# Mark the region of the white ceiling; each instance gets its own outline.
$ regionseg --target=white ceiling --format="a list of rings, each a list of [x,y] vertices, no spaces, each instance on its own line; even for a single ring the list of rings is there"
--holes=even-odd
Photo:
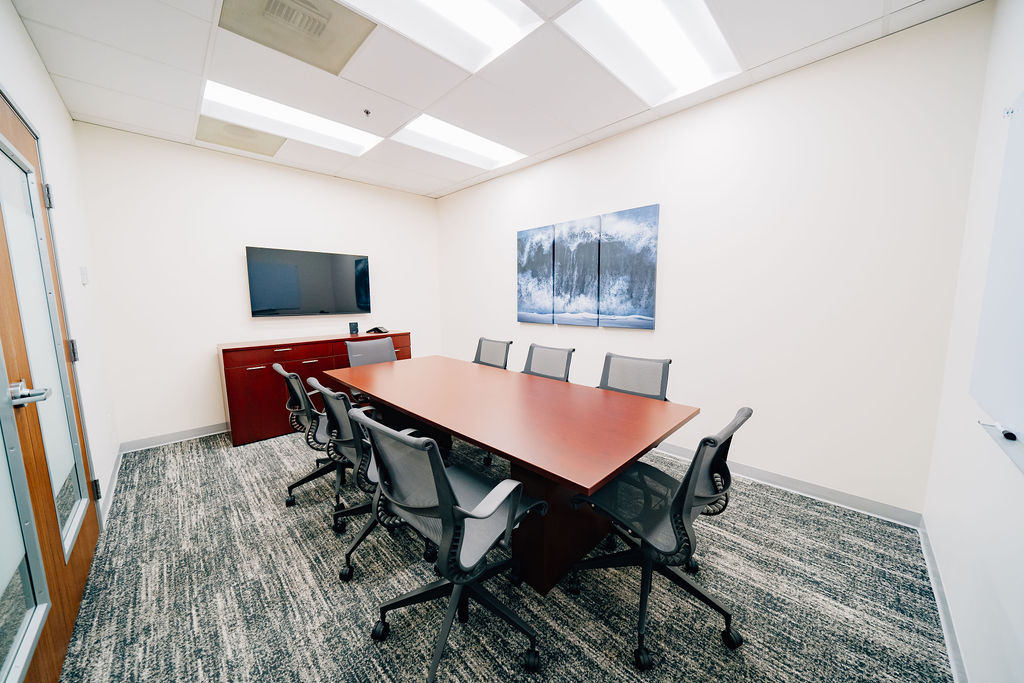
[[[74,119],[434,197],[438,197],[558,155],[959,8],[977,0],[705,0],[743,70],[738,76],[651,109],[550,21],[577,0],[523,0],[546,22],[474,75],[387,28],[378,26],[337,76],[218,27],[221,0],[13,0],[57,88]],[[528,155],[519,162],[488,171],[386,139],[359,158],[288,139],[273,158],[195,140],[203,87],[207,78],[388,138],[422,111]]]

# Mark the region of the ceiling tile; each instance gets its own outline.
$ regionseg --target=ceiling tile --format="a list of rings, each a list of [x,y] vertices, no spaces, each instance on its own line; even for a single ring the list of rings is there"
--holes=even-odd
[[[59,30],[26,20],[25,25],[50,74],[67,77],[75,80],[184,109],[193,109],[198,103],[202,84],[200,76],[141,57]]]
[[[291,165],[310,170],[334,174],[351,165],[358,158],[353,156],[320,147],[289,139],[284,144],[274,156],[274,160]]]
[[[217,0],[159,0],[163,3],[184,11],[212,24],[215,19],[215,11],[218,4]]]
[[[707,0],[707,4],[741,66],[746,69],[754,67],[879,18],[883,15],[885,0],[777,0],[768,3],[762,0]]]
[[[414,117],[418,111],[407,105],[232,33],[218,28],[216,32],[216,41],[206,78],[253,94],[382,136],[388,136]],[[364,109],[371,110],[369,118],[363,113]]]
[[[576,4],[577,0],[521,0],[528,6],[544,19],[547,20],[560,13],[572,5]]]
[[[197,74],[202,73],[210,31],[210,23],[185,12],[154,0],[104,0],[100,2],[83,2],[79,0],[17,0],[16,6],[24,19],[67,31],[136,55]]]
[[[344,78],[422,110],[470,75],[466,71],[393,31],[382,26],[378,26],[340,73]]]
[[[577,136],[573,130],[555,117],[553,112],[533,101],[515,96],[476,75],[464,81],[426,111],[433,116],[504,145],[526,155],[531,155]]]
[[[417,194],[425,194],[445,187],[450,181],[424,174],[397,168],[359,158],[355,162],[338,174],[341,177],[367,182],[371,184],[398,189]]]
[[[479,77],[516,96],[517,100],[531,104],[564,123],[578,135],[597,129],[647,109],[647,105],[552,24],[545,24],[477,73]]]
[[[53,80],[66,106],[74,119],[94,122],[181,141],[192,139],[195,116],[193,111],[169,106],[147,99],[137,97],[54,75]]]
[[[481,174],[483,169],[406,145],[390,139],[386,139],[361,156],[366,160],[393,167],[400,168],[440,178],[449,182],[466,179]]]

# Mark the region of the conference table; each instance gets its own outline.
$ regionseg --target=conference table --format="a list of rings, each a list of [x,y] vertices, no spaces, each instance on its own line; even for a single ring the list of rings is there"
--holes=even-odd
[[[344,386],[370,397],[372,403],[387,406],[423,423],[510,460],[512,478],[523,483],[525,494],[548,501],[547,515],[529,515],[513,533],[512,554],[518,559],[523,580],[544,595],[610,531],[610,522],[585,506],[575,511],[569,501],[577,493],[592,494],[700,412],[698,408],[506,370],[442,356],[424,357],[326,371],[327,375]]]

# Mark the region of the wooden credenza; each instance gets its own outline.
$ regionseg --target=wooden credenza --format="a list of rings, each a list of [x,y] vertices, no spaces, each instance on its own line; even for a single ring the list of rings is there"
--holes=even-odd
[[[392,338],[398,360],[411,358],[411,334],[406,332],[391,332],[384,334],[361,334],[275,340],[271,341],[222,344],[217,347],[221,365],[224,397],[232,441],[235,446],[291,433],[285,406],[288,398],[284,380],[272,368],[273,363],[280,363],[287,371],[298,373],[302,378],[315,377],[326,386],[342,388],[336,381],[324,374],[326,370],[350,367],[345,341],[362,341],[387,337]]]

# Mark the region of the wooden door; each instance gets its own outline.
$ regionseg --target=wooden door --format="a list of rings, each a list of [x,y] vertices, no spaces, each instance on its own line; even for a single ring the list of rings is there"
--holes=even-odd
[[[0,387],[4,394],[0,409],[12,412],[16,434],[3,433],[10,453],[13,441],[20,445],[20,455],[34,524],[35,543],[39,548],[46,589],[40,596],[49,603],[26,673],[27,681],[55,681],[59,676],[97,541],[98,523],[91,487],[80,411],[70,355],[50,228],[44,199],[37,140],[6,99],[0,96],[0,343],[7,382],[41,393],[48,389],[45,400],[20,399],[6,386]],[[20,508],[28,508],[26,501],[19,501]]]

